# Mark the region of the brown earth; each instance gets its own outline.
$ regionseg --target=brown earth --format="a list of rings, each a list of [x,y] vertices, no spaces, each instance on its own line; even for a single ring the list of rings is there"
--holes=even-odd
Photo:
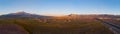
[[[14,24],[0,24],[0,34],[29,34],[24,28],[18,25]]]

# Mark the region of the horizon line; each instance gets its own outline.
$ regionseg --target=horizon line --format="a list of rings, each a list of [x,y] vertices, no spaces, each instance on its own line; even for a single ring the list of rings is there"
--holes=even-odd
[[[89,13],[84,14],[86,13],[82,14],[84,13],[79,14],[75,13],[65,14],[54,15],[50,15],[49,13],[49,15],[45,14],[43,14],[31,13],[23,11],[18,11],[21,12],[25,12],[26,13],[39,15],[48,16],[63,16],[72,14],[79,15],[120,15],[120,14],[116,14],[104,13],[90,13],[88,14]],[[12,14],[13,12],[12,13],[0,14],[0,16],[3,15]],[[14,12],[14,13],[18,13],[19,12]]]

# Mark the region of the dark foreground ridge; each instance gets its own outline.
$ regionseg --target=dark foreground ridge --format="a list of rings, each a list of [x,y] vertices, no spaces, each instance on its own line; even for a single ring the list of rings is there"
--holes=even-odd
[[[114,24],[114,22],[111,22],[109,21],[96,18],[96,20],[100,21],[104,24],[108,26],[114,33],[115,34],[120,34],[120,25]]]
[[[14,24],[0,24],[0,34],[29,34],[25,29],[18,25]]]

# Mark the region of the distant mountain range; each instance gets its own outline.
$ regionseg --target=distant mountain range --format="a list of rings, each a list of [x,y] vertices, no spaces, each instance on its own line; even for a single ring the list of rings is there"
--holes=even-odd
[[[113,18],[117,19],[115,18],[120,18],[120,15],[116,15],[106,14],[95,14],[83,15],[74,14],[71,14],[67,16],[69,17],[78,19],[79,18],[83,19],[81,18],[85,19],[89,19],[100,18],[108,18],[115,19]]]
[[[3,18],[8,17],[6,18],[13,17],[24,17],[37,18],[45,18],[54,17],[52,16],[47,16],[34,14],[27,13],[23,11],[24,12],[19,12],[13,13],[2,15],[0,17],[5,17]],[[95,15],[97,14],[85,15],[81,15],[75,14],[72,14],[68,15],[65,16],[69,17],[86,17],[86,18],[90,17],[94,18],[92,17],[96,18],[94,17],[103,17],[116,18],[120,18],[120,15],[113,15],[105,14],[101,14]]]
[[[37,18],[44,18],[53,17],[51,16],[46,16],[42,15],[32,14],[24,12],[15,12],[17,13],[13,13],[2,15],[0,16],[3,17],[24,17]]]

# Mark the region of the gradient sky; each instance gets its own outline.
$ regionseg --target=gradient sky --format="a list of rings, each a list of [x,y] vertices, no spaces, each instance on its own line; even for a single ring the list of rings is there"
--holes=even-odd
[[[43,15],[53,15],[51,16],[56,15],[65,15],[73,13],[76,14],[116,14],[120,15],[120,0],[0,0],[0,14],[14,13],[15,12],[24,11],[30,13],[38,14]]]

